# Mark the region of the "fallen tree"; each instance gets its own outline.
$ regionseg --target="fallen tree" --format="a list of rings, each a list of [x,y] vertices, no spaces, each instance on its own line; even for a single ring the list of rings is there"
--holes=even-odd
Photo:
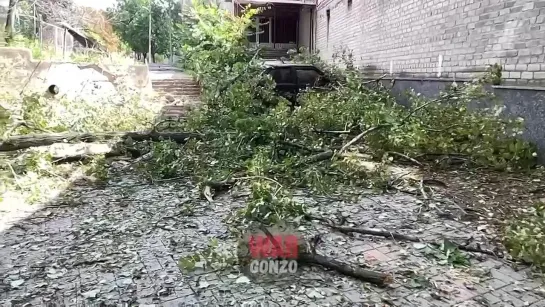
[[[387,190],[389,183],[381,166],[372,171],[365,167],[356,152],[364,152],[369,159],[385,168],[396,157],[422,168],[430,163],[425,158],[434,155],[464,157],[464,163],[500,169],[527,168],[535,163],[535,146],[512,136],[522,131],[522,122],[501,119],[496,114],[498,109],[469,110],[470,102],[491,97],[483,88],[489,80],[488,75],[467,83],[449,87],[434,100],[413,93],[409,97],[410,107],[401,106],[387,89],[364,80],[351,61],[350,55],[341,53],[332,66],[320,61],[316,55],[296,55],[293,60],[316,64],[326,72],[331,83],[327,91],[305,91],[298,96],[300,108],[290,108],[287,100],[275,94],[273,80],[261,74],[262,68],[256,50],[248,49],[245,32],[257,10],[248,10],[240,17],[228,17],[211,6],[196,2],[184,20],[185,68],[193,73],[203,87],[203,108],[192,113],[179,129],[183,131],[200,131],[203,135],[200,141],[192,140],[183,145],[183,156],[172,145],[154,151],[151,161],[154,170],[163,165],[168,176],[188,175],[203,185],[203,197],[213,202],[213,190],[224,191],[238,185],[245,185],[251,191],[245,206],[228,220],[241,232],[252,220],[271,226],[280,222],[300,224],[307,214],[305,205],[293,200],[290,192],[297,188],[306,188],[315,194],[342,193],[351,189],[376,188]],[[307,253],[301,259],[311,264],[328,267],[345,274],[381,284],[388,277],[377,271],[363,278],[347,265],[319,257],[317,253]],[[373,235],[403,236],[380,230],[336,228],[344,232],[362,232]],[[418,238],[405,237],[406,241],[421,242]],[[426,198],[425,187],[420,186],[420,194]],[[469,246],[457,245],[459,249],[471,250]]]
[[[14,151],[33,147],[46,146],[58,143],[92,142],[116,139],[131,139],[138,142],[148,140],[152,141],[171,140],[178,143],[184,143],[190,138],[199,138],[199,134],[180,132],[173,133],[159,132],[109,132],[87,133],[66,132],[66,133],[31,134],[12,137],[0,143],[0,152]]]

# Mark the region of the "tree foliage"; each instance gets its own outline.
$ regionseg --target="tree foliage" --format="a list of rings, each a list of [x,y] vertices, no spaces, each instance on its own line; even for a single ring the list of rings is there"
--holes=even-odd
[[[82,8],[83,13],[86,18],[84,22],[86,31],[86,33],[106,48],[109,52],[116,52],[121,51],[122,44],[119,37],[114,31],[112,24],[107,15],[104,11],[98,10],[91,8]]]
[[[181,9],[179,1],[171,0],[118,0],[116,6],[108,12],[114,24],[114,28],[123,40],[131,47],[133,51],[141,53],[147,53],[149,49],[149,27],[150,5],[151,3],[152,33],[151,39],[152,43],[152,53],[157,54],[170,54],[171,43],[174,50],[178,49],[180,40],[178,33],[179,14],[181,13]]]
[[[211,182],[219,182],[221,186],[230,182],[250,181],[251,197],[247,207],[241,211],[241,217],[268,223],[305,215],[305,207],[291,200],[289,191],[295,188],[305,188],[324,193],[348,191],[350,187],[371,187],[384,188],[383,168],[369,169],[362,163],[361,152],[376,163],[391,163],[393,152],[423,161],[428,154],[463,155],[468,163],[505,169],[509,167],[526,167],[534,163],[534,146],[512,136],[521,132],[521,122],[501,119],[497,115],[497,108],[475,109],[470,106],[476,100],[487,98],[489,94],[483,90],[484,79],[449,88],[433,101],[415,94],[410,97],[411,107],[400,106],[389,90],[380,85],[366,82],[352,64],[350,53],[340,53],[333,64],[326,64],[314,55],[294,58],[295,60],[315,62],[326,71],[333,82],[328,91],[305,91],[297,97],[302,106],[294,109],[288,107],[289,102],[274,93],[274,81],[264,75],[256,51],[248,48],[245,32],[256,10],[248,9],[238,18],[215,6],[195,0],[183,26],[183,52],[185,68],[191,71],[203,86],[203,106],[188,116],[183,128],[203,134],[201,139],[188,141],[174,159],[168,159],[155,151],[153,160],[174,161],[176,171],[168,167],[169,176],[190,175],[205,185]]]

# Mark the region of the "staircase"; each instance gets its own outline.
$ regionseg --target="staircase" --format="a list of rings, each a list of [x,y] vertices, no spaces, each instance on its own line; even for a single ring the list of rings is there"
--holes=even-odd
[[[199,85],[194,81],[190,78],[177,78],[175,79],[166,79],[152,80],[152,87],[154,91],[160,95],[164,95],[165,96],[169,95],[175,98],[185,98],[184,100],[198,101],[200,98],[200,94],[201,90]]]
[[[196,106],[200,101],[201,88],[190,76],[177,74],[168,78],[164,78],[152,79],[152,87],[155,92],[166,100],[166,104],[162,110],[162,118],[167,119],[176,119],[176,120],[184,118],[188,111],[196,107]]]
[[[288,53],[287,55],[288,49],[262,49],[260,53],[261,57],[264,59],[279,59],[282,57],[289,58]]]

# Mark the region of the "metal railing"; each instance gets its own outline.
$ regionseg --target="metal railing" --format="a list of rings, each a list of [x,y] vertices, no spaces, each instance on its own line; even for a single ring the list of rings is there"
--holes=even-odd
[[[73,36],[69,34],[65,28],[42,21],[37,21],[33,16],[23,15],[18,15],[15,22],[15,28],[16,34],[20,34],[25,37],[34,37],[34,41],[30,40],[26,42],[20,42],[21,47],[31,48],[35,56],[39,53],[42,58],[58,59],[68,57],[73,51],[75,44]]]

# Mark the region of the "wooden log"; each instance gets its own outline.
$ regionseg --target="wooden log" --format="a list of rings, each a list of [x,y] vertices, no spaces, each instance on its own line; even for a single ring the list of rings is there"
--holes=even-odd
[[[13,137],[3,141],[0,144],[0,152],[12,151],[30,148],[30,147],[47,146],[56,143],[89,142],[93,142],[117,138],[125,139],[130,138],[136,141],[153,140],[151,141],[170,140],[179,143],[183,143],[190,138],[200,138],[200,134],[183,132],[171,133],[147,132],[112,132],[90,133],[78,133],[70,132],[68,133],[34,134],[30,134],[21,136]]]
[[[134,159],[139,157],[143,154],[136,149],[128,147],[117,148],[109,144],[95,143],[87,143],[69,144],[64,143],[60,144],[54,144],[50,147],[49,152],[51,155],[53,163],[58,164],[75,162],[80,161],[87,161],[98,155],[104,155],[105,158],[110,158],[128,155],[129,156]]]
[[[302,263],[313,265],[318,265],[335,271],[347,276],[353,277],[363,281],[372,283],[379,286],[384,286],[391,283],[393,280],[392,276],[389,274],[379,272],[363,269],[357,266],[351,265],[332,259],[326,257],[322,255],[314,253],[302,253],[297,260]]]

